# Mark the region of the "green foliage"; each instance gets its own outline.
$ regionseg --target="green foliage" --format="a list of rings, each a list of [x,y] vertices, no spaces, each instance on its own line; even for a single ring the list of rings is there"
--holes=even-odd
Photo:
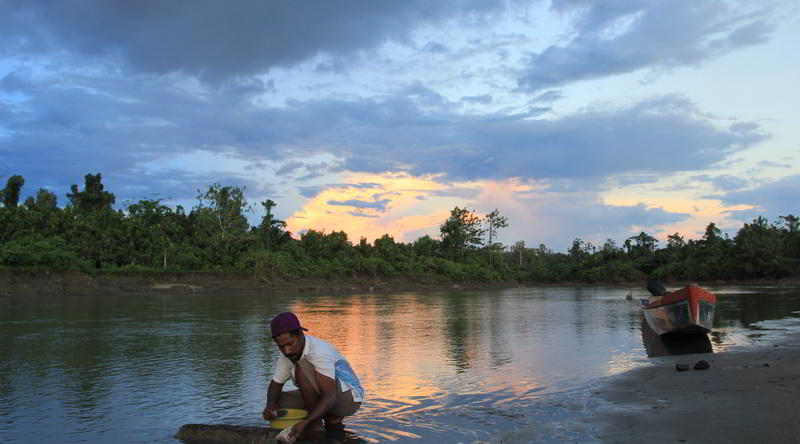
[[[8,179],[6,187],[0,191],[0,194],[2,198],[2,202],[5,207],[10,208],[16,207],[19,201],[21,190],[25,182],[23,177],[15,174]]]
[[[482,238],[484,231],[481,227],[481,219],[472,211],[465,207],[463,209],[456,206],[451,212],[450,217],[440,226],[441,238],[441,247],[445,257],[455,260],[464,261],[465,257],[467,251],[474,249],[481,245]]]
[[[88,173],[85,177],[85,182],[84,191],[79,191],[76,184],[71,185],[71,193],[67,194],[70,206],[86,212],[95,211],[110,210],[115,201],[115,195],[104,190],[104,186],[101,182],[102,178],[100,173],[94,175]]]
[[[193,243],[209,249],[209,253],[213,262],[220,265],[229,266],[235,263],[253,240],[249,232],[249,225],[245,215],[252,211],[244,196],[244,188],[229,186],[225,186],[215,183],[204,193],[198,193],[198,205],[192,212],[190,216],[193,229]]]
[[[387,234],[370,243],[363,237],[354,247],[345,232],[308,230],[296,240],[286,229],[286,224],[272,213],[277,204],[270,199],[260,203],[266,212],[258,226],[250,227],[246,217],[251,210],[244,196],[244,188],[214,184],[198,196],[198,202],[188,215],[182,207],[171,208],[157,198],[125,204],[125,211],[113,211],[114,194],[104,191],[100,175],[89,175],[83,192],[73,185],[66,208],[58,208],[55,194],[43,188],[17,206],[24,181],[19,175],[11,178],[3,191],[0,209],[0,265],[7,267],[36,267],[48,269],[96,269],[145,272],[194,270],[201,271],[245,271],[266,279],[366,277],[433,275],[458,281],[584,282],[588,283],[640,281],[650,277],[668,280],[748,279],[772,279],[800,275],[800,223],[795,215],[780,216],[774,224],[761,217],[744,225],[732,239],[711,222],[700,240],[686,240],[677,233],[668,236],[665,248],[659,249],[655,238],[644,232],[626,239],[621,248],[610,238],[599,248],[577,237],[565,254],[552,251],[544,244],[528,249],[521,240],[507,249],[494,242],[496,231],[508,225],[497,209],[482,219],[469,209],[456,207],[440,227],[441,241],[424,235],[412,243],[399,242]],[[483,235],[488,233],[488,242],[480,249]]]
[[[69,248],[63,239],[56,237],[47,238],[31,236],[17,239],[0,245],[0,265],[18,267],[37,267],[60,270],[66,270],[71,269],[78,270],[87,269],[87,263]]]

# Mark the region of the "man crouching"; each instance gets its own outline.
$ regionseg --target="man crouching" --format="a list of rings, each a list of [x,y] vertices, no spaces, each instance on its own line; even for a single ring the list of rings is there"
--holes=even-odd
[[[273,339],[281,352],[267,394],[267,404],[262,415],[267,421],[276,418],[278,408],[302,408],[309,412],[308,417],[295,425],[289,435],[289,439],[296,439],[309,424],[319,424],[319,420],[324,419],[325,430],[341,430],[343,417],[353,415],[359,408],[364,398],[364,391],[358,379],[347,360],[334,345],[311,335],[303,334],[307,329],[302,327],[298,319],[293,313],[287,312],[276,315],[271,322],[271,331]],[[299,389],[285,392],[281,391],[286,382],[290,378]]]

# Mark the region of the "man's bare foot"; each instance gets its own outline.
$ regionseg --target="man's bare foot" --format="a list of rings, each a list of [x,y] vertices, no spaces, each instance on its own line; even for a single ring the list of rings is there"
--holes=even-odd
[[[344,428],[343,421],[343,417],[337,416],[329,416],[325,418],[325,430],[340,430]]]

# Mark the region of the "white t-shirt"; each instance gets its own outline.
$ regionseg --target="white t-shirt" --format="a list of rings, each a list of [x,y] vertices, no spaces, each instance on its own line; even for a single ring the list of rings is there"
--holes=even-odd
[[[305,344],[301,359],[305,358],[310,362],[317,372],[340,382],[342,391],[352,390],[352,394],[354,402],[362,402],[364,398],[364,391],[355,373],[347,360],[334,345],[309,334],[305,334]],[[294,383],[294,373],[295,363],[284,355],[280,353],[273,379],[276,383],[283,384],[291,378]]]

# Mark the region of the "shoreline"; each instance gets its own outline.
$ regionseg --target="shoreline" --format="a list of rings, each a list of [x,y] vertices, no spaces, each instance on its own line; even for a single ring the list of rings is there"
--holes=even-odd
[[[233,292],[244,292],[274,294],[327,292],[338,294],[375,293],[394,293],[412,291],[482,290],[516,288],[524,285],[513,282],[454,281],[440,276],[426,275],[381,277],[272,279],[246,272],[168,272],[162,273],[140,272],[100,272],[93,274],[76,271],[21,270],[1,269],[0,274],[0,297],[21,296],[60,296],[91,295],[112,293],[133,294],[209,294]]]
[[[491,439],[473,444],[504,444],[538,442],[685,443],[718,443],[795,442],[800,434],[800,319],[795,319],[784,336],[774,344],[742,348],[716,353],[703,353],[656,357],[648,365],[598,379],[586,388],[586,403],[571,419],[533,424],[523,428],[497,434]],[[687,364],[691,367],[700,360],[706,360],[711,366],[704,370],[676,371],[676,364]]]
[[[235,291],[283,294],[292,292],[301,293],[326,292],[344,294],[369,293],[394,293],[410,291],[494,290],[517,288],[572,286],[576,287],[611,286],[645,290],[644,282],[574,282],[456,281],[439,275],[373,276],[323,278],[319,277],[290,279],[256,275],[251,272],[213,271],[181,272],[135,272],[103,271],[91,274],[78,271],[65,271],[0,268],[0,297],[11,296],[81,295],[110,293],[193,294],[209,294]],[[800,279],[791,278],[779,280],[757,281],[711,281],[700,284],[706,286],[729,285],[800,285]],[[669,286],[682,286],[687,282],[664,282]]]
[[[593,428],[597,439],[612,442],[723,442],[727,443],[772,442],[793,442],[800,433],[800,333],[794,331],[774,345],[719,353],[692,354],[654,358],[651,365],[606,378],[592,389],[592,395],[602,403],[584,422]],[[693,365],[700,360],[706,360],[711,366],[705,370],[691,370],[678,372],[675,367],[678,363]]]

